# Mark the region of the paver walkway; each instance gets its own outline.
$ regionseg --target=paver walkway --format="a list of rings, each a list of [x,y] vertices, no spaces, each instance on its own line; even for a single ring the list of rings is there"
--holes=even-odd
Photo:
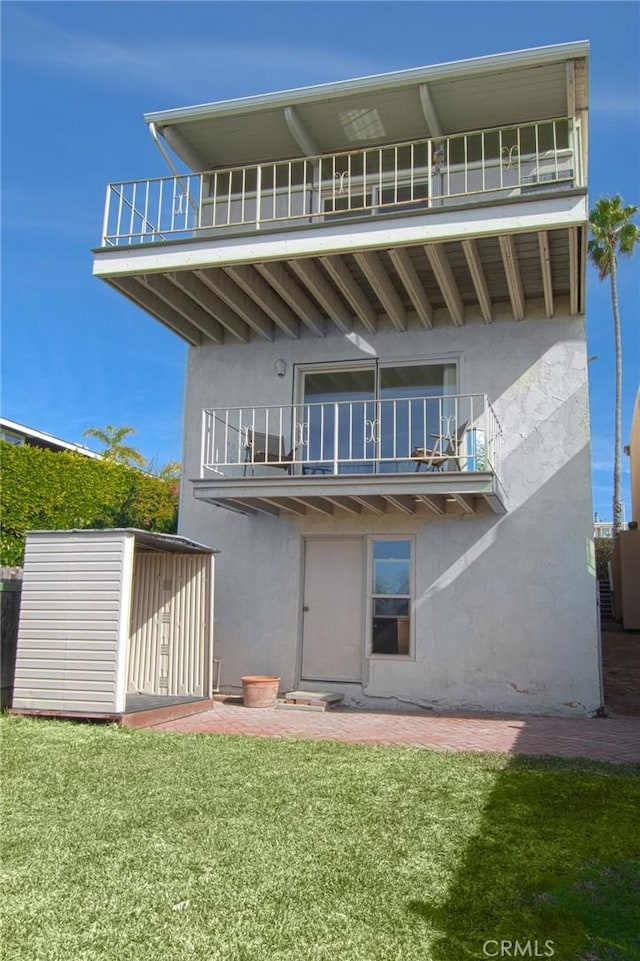
[[[489,751],[531,755],[551,755],[561,757],[578,757],[615,762],[640,762],[640,717],[620,717],[593,719],[479,715],[436,715],[429,713],[396,713],[339,709],[322,713],[269,709],[249,709],[239,704],[217,702],[212,711],[156,725],[156,730],[218,734],[236,734],[266,737],[291,737],[371,744],[387,744],[464,751]]]

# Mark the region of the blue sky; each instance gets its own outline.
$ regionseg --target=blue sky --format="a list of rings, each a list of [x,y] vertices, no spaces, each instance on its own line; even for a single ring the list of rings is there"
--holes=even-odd
[[[91,248],[99,243],[105,187],[108,181],[163,176],[168,172],[143,123],[143,112],[579,39],[591,40],[590,199],[619,191],[628,203],[640,203],[640,7],[639,3],[347,2],[306,3],[112,2],[2,3],[2,415],[73,441],[81,441],[85,427],[128,423],[137,427],[136,443],[146,457],[161,462],[180,457],[182,400],[186,349],[180,340],[91,275]],[[609,289],[590,268],[588,276],[588,329],[592,410],[594,509],[610,518],[614,380],[613,343]],[[621,266],[620,292],[625,360],[623,444],[627,442],[639,371],[640,260]],[[624,457],[624,497],[629,520],[628,461]]]

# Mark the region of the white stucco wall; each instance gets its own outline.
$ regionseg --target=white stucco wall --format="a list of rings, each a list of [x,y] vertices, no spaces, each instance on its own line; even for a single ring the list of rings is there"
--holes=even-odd
[[[507,500],[506,516],[454,517],[359,516],[245,517],[195,500],[188,479],[183,485],[179,533],[219,547],[216,592],[216,656],[222,660],[222,688],[238,687],[242,673],[278,673],[285,691],[297,685],[301,634],[301,571],[304,534],[325,533],[416,533],[415,660],[372,660],[365,663],[362,690],[348,689],[352,700],[387,698],[390,704],[430,705],[440,708],[478,708],[525,713],[589,714],[601,706],[599,636],[596,614],[594,574],[589,565],[589,539],[592,534],[584,319],[560,315],[552,320],[541,318],[522,322],[471,323],[460,329],[444,323],[432,330],[416,329],[400,334],[388,331],[348,338],[336,332],[327,337],[190,349],[186,397],[184,462],[187,479],[199,476],[201,408],[292,403],[294,365],[349,360],[423,360],[456,359],[461,393],[487,393],[505,433],[501,477]],[[279,379],[273,367],[279,357],[287,362],[286,376]]]

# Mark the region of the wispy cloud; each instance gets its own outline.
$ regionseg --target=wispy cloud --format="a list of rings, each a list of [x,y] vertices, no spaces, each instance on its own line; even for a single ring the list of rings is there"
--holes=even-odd
[[[590,112],[605,114],[612,117],[618,118],[626,116],[632,116],[636,119],[640,111],[640,96],[636,93],[625,91],[612,91],[610,92],[602,91],[595,94],[590,103]]]
[[[279,84],[285,84],[316,83],[329,77],[334,79],[378,72],[381,64],[329,48],[298,44],[248,43],[221,43],[211,36],[190,38],[113,40],[85,32],[73,31],[8,3],[4,17],[4,61],[33,68],[57,71],[93,82],[130,87],[132,83],[149,87],[168,90],[179,95],[190,92],[200,98],[212,89],[212,77],[240,78],[242,87],[249,93],[260,89],[277,68]]]

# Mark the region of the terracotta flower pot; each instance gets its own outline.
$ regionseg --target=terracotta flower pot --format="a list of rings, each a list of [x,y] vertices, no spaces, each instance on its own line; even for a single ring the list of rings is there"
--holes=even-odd
[[[277,676],[263,675],[242,676],[243,696],[243,702],[246,707],[255,708],[270,708],[275,707],[281,678]]]

